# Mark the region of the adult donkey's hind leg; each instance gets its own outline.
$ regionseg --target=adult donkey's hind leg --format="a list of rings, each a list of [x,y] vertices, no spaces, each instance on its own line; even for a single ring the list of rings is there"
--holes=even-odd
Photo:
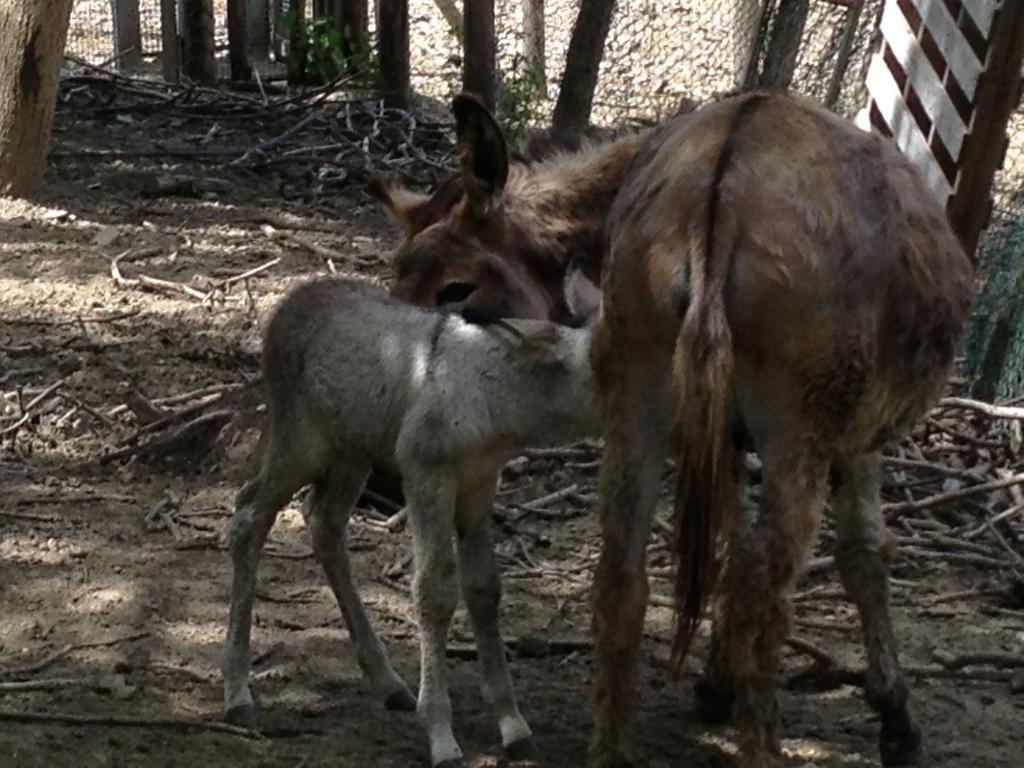
[[[456,524],[458,536],[459,580],[473,628],[478,652],[484,698],[495,712],[507,756],[513,760],[534,759],[537,755],[530,728],[520,712],[515,699],[500,630],[499,615],[501,584],[491,534],[491,520],[496,473],[494,477],[476,487],[460,490],[456,511]]]
[[[836,561],[847,595],[858,606],[867,649],[868,663],[866,695],[870,704],[881,716],[880,748],[883,766],[913,765],[920,758],[921,735],[908,710],[908,687],[899,663],[897,645],[892,626],[889,606],[888,569],[882,552],[886,531],[880,504],[880,459],[877,452],[835,462],[835,466],[839,479],[833,506],[837,532]]]
[[[668,422],[660,405],[666,402],[667,367],[659,371],[646,370],[623,361],[610,362],[605,385],[605,444],[600,480],[600,520],[602,531],[602,549],[595,575],[593,603],[593,627],[596,648],[597,672],[594,693],[594,727],[587,764],[589,768],[621,768],[632,764],[632,716],[635,709],[636,671],[649,590],[646,572],[646,549],[666,455]]]
[[[694,688],[697,712],[705,721],[712,723],[726,723],[732,719],[735,702],[735,687],[733,675],[729,667],[721,636],[725,620],[725,603],[721,595],[713,595],[712,600],[712,622],[709,645],[704,669]],[[735,457],[734,468],[739,496],[738,517],[733,523],[730,549],[734,553],[741,553],[757,512],[749,498],[749,471],[747,467],[747,453],[738,450]]]
[[[735,679],[737,720],[742,768],[775,768],[780,762],[780,717],[774,679],[782,647],[790,631],[790,590],[815,536],[825,502],[828,463],[802,435],[796,432],[791,440],[779,436],[763,447],[764,477],[760,512],[745,541],[733,543],[742,550],[731,552],[724,585],[725,619],[722,635],[729,669]]]
[[[369,466],[360,460],[336,462],[314,485],[304,507],[304,515],[310,528],[315,556],[322,567],[345,620],[362,673],[382,695],[388,710],[415,711],[416,699],[393,669],[384,646],[374,631],[362,602],[352,574],[347,550],[346,533],[349,517],[369,474]]]

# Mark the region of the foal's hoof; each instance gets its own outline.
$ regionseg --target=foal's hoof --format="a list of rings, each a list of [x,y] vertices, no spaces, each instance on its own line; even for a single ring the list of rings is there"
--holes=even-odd
[[[706,722],[714,724],[722,724],[730,722],[733,716],[734,697],[732,692],[714,684],[708,677],[701,677],[696,682],[694,688],[696,711],[699,717]]]
[[[227,710],[224,715],[224,720],[229,724],[255,730],[257,725],[256,710],[254,705],[250,703],[233,706]]]
[[[883,721],[880,733],[880,753],[882,765],[888,768],[894,768],[898,766],[914,766],[922,764],[923,753],[921,732],[913,722],[908,720],[894,723]]]
[[[385,701],[385,707],[387,711],[415,712],[417,705],[417,698],[406,688],[401,688],[388,695]]]
[[[540,753],[532,737],[526,737],[510,744],[504,748],[507,758],[511,761],[527,761],[538,762],[540,758]]]

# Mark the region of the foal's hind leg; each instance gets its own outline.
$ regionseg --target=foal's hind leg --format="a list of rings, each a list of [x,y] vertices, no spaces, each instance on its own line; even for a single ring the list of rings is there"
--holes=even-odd
[[[837,530],[836,561],[848,597],[858,606],[867,648],[868,662],[866,693],[869,702],[881,715],[880,749],[883,765],[890,766],[914,764],[920,756],[921,735],[908,710],[908,688],[898,660],[898,650],[890,618],[887,565],[881,553],[886,531],[880,505],[880,458],[876,452],[837,462],[835,466],[839,479],[833,506]]]
[[[490,520],[492,512],[495,481],[491,478],[476,488],[460,489],[456,521],[458,536],[459,575],[462,591],[472,624],[478,651],[484,697],[495,713],[506,753],[511,760],[536,758],[536,750],[528,724],[519,711],[514,695],[499,624],[499,609],[501,594],[501,584],[492,541]]]
[[[649,540],[652,518],[660,487],[667,446],[666,422],[659,405],[665,402],[665,377],[647,371],[646,375],[635,369],[619,371],[620,376],[608,382],[605,410],[605,446],[600,479],[600,520],[602,531],[602,550],[595,574],[593,602],[593,623],[597,668],[594,690],[594,724],[587,766],[591,768],[619,768],[632,765],[632,716],[635,711],[636,671],[649,590],[646,572],[646,545]]]
[[[224,717],[228,722],[255,728],[256,715],[248,680],[251,665],[250,646],[252,612],[258,564],[266,538],[280,509],[288,502],[295,489],[287,480],[289,475],[262,471],[255,479],[245,484],[238,494],[235,511],[229,527],[229,544],[233,565],[233,575],[228,630],[222,656],[222,673],[224,681]]]
[[[413,581],[413,593],[420,630],[421,656],[420,685],[416,711],[429,739],[432,765],[436,768],[463,768],[465,761],[452,729],[452,711],[447,679],[446,640],[458,597],[455,555],[453,546],[456,493],[455,481],[446,467],[419,468],[406,461],[402,467],[413,542],[415,575]]]
[[[415,710],[416,701],[406,685],[393,669],[383,644],[375,633],[367,615],[352,574],[347,550],[346,533],[349,517],[369,474],[369,466],[362,462],[335,462],[328,472],[314,483],[304,511],[311,531],[314,552],[326,575],[327,580],[343,614],[362,672],[383,696],[386,708],[407,711]]]
[[[813,541],[824,503],[827,477],[827,462],[813,451],[801,434],[798,439],[774,441],[763,450],[764,474],[760,512],[740,550],[731,554],[724,587],[725,619],[722,637],[736,690],[736,712],[742,768],[767,768],[777,766],[780,752],[780,718],[774,679],[782,646],[789,634],[791,615],[789,594],[802,561]]]

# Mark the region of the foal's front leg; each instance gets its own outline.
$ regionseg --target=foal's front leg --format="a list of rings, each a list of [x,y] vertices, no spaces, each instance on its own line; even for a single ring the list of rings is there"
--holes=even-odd
[[[455,559],[453,545],[456,484],[451,473],[435,467],[429,472],[405,466],[403,472],[409,521],[412,533],[415,571],[413,591],[421,637],[421,666],[417,713],[429,739],[432,767],[437,768],[462,768],[466,763],[452,730],[452,711],[447,681],[446,650],[447,636],[458,598]]]
[[[462,591],[473,627],[479,658],[484,698],[495,711],[506,755],[512,760],[533,759],[537,754],[531,731],[516,704],[500,631],[499,612],[501,584],[492,541],[490,521],[497,474],[496,470],[494,476],[477,488],[461,489],[457,505],[459,572]]]

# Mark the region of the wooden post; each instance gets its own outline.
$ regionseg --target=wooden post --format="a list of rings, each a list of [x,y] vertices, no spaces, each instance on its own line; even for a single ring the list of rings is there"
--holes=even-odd
[[[247,33],[246,0],[227,0],[227,26],[229,49],[229,58],[231,79],[237,81],[249,81],[252,76],[252,67],[248,58]]]
[[[178,84],[180,77],[180,41],[178,33],[176,0],[160,0],[161,38],[161,64],[163,77],[167,83]]]
[[[410,88],[410,64],[408,0],[377,0],[377,26],[378,32],[379,85],[388,106],[402,108],[407,104]]]
[[[495,101],[495,45],[494,0],[464,0],[463,14],[464,38],[463,85],[465,90],[479,96],[490,110],[494,111]]]
[[[523,22],[524,58],[527,65],[538,79],[539,95],[543,97],[547,96],[546,54],[545,5],[544,0],[523,0]]]
[[[246,36],[248,52],[253,61],[261,62],[269,60],[270,42],[269,4],[268,0],[246,0]]]
[[[212,0],[180,0],[183,12],[183,44],[182,73],[196,82],[203,84],[213,84],[216,80],[216,73],[214,51],[214,28]]]
[[[777,12],[773,22],[766,51],[764,69],[760,78],[760,85],[766,87],[788,88],[791,83],[802,38],[809,10],[809,0],[780,0]]]
[[[142,62],[141,30],[139,8],[139,0],[111,0],[111,5],[113,28],[114,55],[117,69],[129,69],[139,66]]]
[[[947,205],[948,216],[966,251],[974,258],[980,235],[988,223],[992,208],[991,191],[995,176],[1003,163],[1008,144],[1007,127],[1014,108],[1020,103],[1022,87],[1021,71],[1024,60],[1024,2],[1004,2],[993,21],[986,68],[979,78],[975,98],[973,125],[964,140],[959,159],[960,173],[954,193]]]

